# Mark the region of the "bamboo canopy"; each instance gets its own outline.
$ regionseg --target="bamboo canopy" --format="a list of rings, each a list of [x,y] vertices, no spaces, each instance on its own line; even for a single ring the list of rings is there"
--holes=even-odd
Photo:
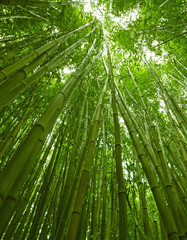
[[[186,91],[186,14],[185,1],[115,1],[46,1],[42,0],[28,1],[2,0],[0,4],[0,142],[0,238],[4,240],[18,239],[39,240],[128,240],[187,240],[187,140]]]

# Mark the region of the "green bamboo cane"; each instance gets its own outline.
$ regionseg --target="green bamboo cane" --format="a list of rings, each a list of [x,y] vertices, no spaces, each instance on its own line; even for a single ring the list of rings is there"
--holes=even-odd
[[[33,95],[30,99],[30,100],[29,104],[28,104],[26,109],[18,124],[17,124],[11,133],[11,134],[4,144],[2,148],[0,148],[0,159],[2,158],[6,151],[12,143],[14,140],[14,139],[19,131],[22,125],[26,119],[30,110],[30,107],[33,99]]]
[[[106,231],[105,240],[110,240],[111,238],[111,234],[112,218],[112,194],[113,196],[112,191],[112,186],[110,186],[109,196],[108,207],[106,222]],[[111,177],[112,179],[112,176]]]
[[[155,234],[155,240],[159,240],[159,234],[158,229],[158,225],[156,220],[154,220],[154,224]]]
[[[93,22],[86,24],[77,29],[74,30],[60,37],[45,44],[22,59],[11,65],[7,67],[6,67],[0,71],[0,80],[2,80],[10,76],[15,72],[19,70],[35,59],[42,54],[53,47],[59,44],[62,44],[70,37],[76,32],[77,32],[86,28],[93,24]]]
[[[57,164],[56,169],[54,169],[52,174],[51,175],[53,179],[52,178],[52,182],[51,184],[51,179],[48,185],[48,188],[49,186],[52,193],[53,193],[53,189],[55,184],[56,184],[56,180],[53,180],[56,178],[60,179],[60,173],[59,173],[56,171],[60,168],[58,167],[62,168],[62,163],[61,159],[65,160],[62,162],[64,163],[68,157],[70,150],[69,150],[72,143],[72,137],[71,135],[73,134],[71,131],[70,135],[67,140],[67,145],[62,154],[61,151],[63,145],[59,146],[58,152],[56,158]],[[52,238],[54,238],[55,232],[51,232],[53,233],[51,234]],[[51,206],[53,203],[51,199],[50,204]],[[43,224],[44,227],[46,227],[49,225],[45,225]],[[46,199],[44,199],[44,204],[46,201]],[[33,231],[35,236],[36,232],[34,231]],[[49,218],[49,223],[51,222]],[[56,202],[56,199],[53,200]],[[54,209],[53,212],[52,214],[54,214]],[[50,216],[49,213],[48,215]],[[66,134],[65,132],[64,134]],[[59,192],[59,189],[58,190]],[[54,195],[53,196],[54,198]],[[55,220],[56,222],[56,219]],[[42,225],[42,222],[41,223]],[[32,237],[31,238],[32,240]]]
[[[31,194],[34,191],[36,191],[34,188],[35,188],[34,183],[39,177],[42,173],[41,173],[45,163],[48,155],[56,137],[56,133],[55,132],[51,138],[50,142],[47,147],[43,156],[41,160],[37,170],[35,172],[28,180],[28,183],[30,184],[26,184],[27,188],[26,191],[26,195],[24,194],[21,204],[19,201],[20,208],[16,209],[16,212],[12,221],[8,228],[4,237],[5,240],[11,239],[10,238],[18,225],[21,218],[26,207],[26,205],[28,205]],[[39,186],[38,187],[39,189]],[[33,191],[32,190],[33,188]],[[31,202],[32,204],[32,201]]]
[[[64,187],[62,195],[59,203],[58,216],[57,226],[58,226],[60,221],[64,206],[66,206],[66,205],[71,187],[73,183],[73,176],[75,171],[76,163],[76,157],[79,143],[78,140],[80,132],[80,127],[84,109],[87,96],[87,92],[84,99],[83,102],[83,103],[78,116],[78,120],[77,123],[74,128],[76,128],[77,129],[74,144],[71,155],[71,157],[69,160],[69,166],[68,170]]]
[[[103,188],[102,210],[101,228],[101,230],[100,239],[103,240],[105,239],[106,231],[106,214],[107,204],[106,200],[107,188],[107,174],[106,170],[107,166],[106,161],[107,161],[106,150],[106,138],[107,136],[105,126],[105,122],[103,117],[102,124],[102,139],[103,143],[102,152],[102,164],[103,178],[102,180],[103,184]]]
[[[186,79],[186,76],[173,64],[171,60],[170,63],[182,77],[184,79]],[[180,64],[180,65],[184,67],[184,66]],[[178,61],[178,63],[179,63],[179,62]]]
[[[138,160],[138,157],[135,151],[136,161],[136,166],[138,178],[138,182],[139,188],[138,187],[140,198],[140,200],[142,204],[142,208],[143,222],[145,236],[152,237],[152,235],[149,219],[147,208],[147,204],[145,196],[143,183],[141,178],[141,174]]]
[[[126,106],[126,109],[128,113],[131,118],[134,125],[138,132],[141,139],[144,144],[145,147],[148,152],[149,156],[150,157],[152,161],[154,166],[158,166],[155,168],[158,174],[161,178],[163,185],[166,189],[166,192],[168,197],[169,203],[173,212],[175,221],[179,231],[179,235],[183,236],[184,235],[184,230],[182,226],[182,222],[180,217],[176,206],[177,204],[177,202],[173,193],[171,182],[169,175],[166,159],[165,155],[162,154],[164,154],[161,140],[161,136],[159,140],[162,151],[159,151],[159,154],[161,158],[162,168],[158,168],[159,164],[157,160],[157,158],[151,145],[147,139],[146,141],[146,135],[141,132],[135,119],[130,113]],[[163,169],[163,173],[162,171]]]
[[[90,226],[91,224],[90,237],[91,237],[95,238],[96,234],[97,232],[98,234],[98,227],[96,223],[97,213],[100,214],[100,212],[96,205],[97,201],[100,201],[100,195],[97,195],[97,198],[96,195],[96,178],[98,166],[98,154],[96,152],[97,150],[96,149],[94,155],[93,157],[94,161],[92,171],[91,170],[92,176],[90,177],[91,179],[92,187],[91,192],[92,192],[91,209],[91,220]],[[98,149],[98,146],[95,148]],[[82,212],[81,213],[82,215]],[[77,234],[78,236],[78,233]]]
[[[159,150],[159,154],[161,154],[162,164],[162,169],[157,167],[159,166],[159,164],[156,156],[154,153],[154,151],[146,138],[146,135],[141,132],[135,119],[130,113],[127,107],[126,106],[126,110],[131,118],[134,125],[141,139],[144,144],[145,148],[147,151],[151,160],[152,160],[154,167],[155,165],[155,170],[156,170],[160,178],[162,183],[165,188],[166,193],[168,198],[168,202],[171,207],[175,221],[176,224],[179,232],[179,236],[183,236],[185,235],[184,230],[181,219],[179,215],[178,208],[176,207],[177,203],[175,196],[173,193],[173,191],[171,181],[169,177],[169,174],[167,165],[166,160],[163,155]],[[163,151],[162,145],[161,148]],[[159,141],[161,142],[161,138]]]
[[[59,35],[55,33],[44,35],[48,32],[45,31],[43,32],[39,32],[36,34],[34,34],[27,38],[21,39],[18,41],[13,42],[9,44],[5,44],[5,46],[1,48],[0,49],[1,56],[0,59],[0,65],[2,65],[6,63],[17,55],[22,49],[26,49],[30,46],[32,46],[32,47],[37,43],[38,43],[42,42],[51,38],[55,38]],[[61,32],[60,36],[65,34],[63,34]]]
[[[114,82],[112,65],[111,58],[108,46],[107,47],[107,51],[109,66],[109,72],[108,70],[110,84],[112,100],[113,117],[114,123],[115,146],[115,153],[116,169],[118,188],[119,208],[119,238],[122,239],[126,240],[128,237],[127,213],[127,205],[126,198],[127,196],[125,182],[123,176],[123,171],[121,153],[121,144],[120,129],[118,115],[116,99]]]
[[[35,215],[34,220],[33,218],[33,222],[39,222],[39,220],[41,220],[42,213],[42,209],[44,208],[45,204],[45,200],[44,203],[40,204],[41,196],[39,200],[38,198],[39,203],[42,207],[40,207],[41,213],[40,211],[39,216],[36,213]],[[10,214],[6,214],[6,218],[2,218],[0,221],[1,221],[1,233],[2,231],[2,227],[6,225],[7,224],[6,219],[8,219],[8,215],[10,218],[11,210],[13,211],[14,207],[13,203],[9,208]],[[41,161],[41,165],[39,166],[42,166],[44,161],[45,161],[48,155],[55,137],[57,136],[55,134],[53,138],[52,136],[52,141],[50,142],[50,146],[49,146],[47,151],[45,152],[44,156]],[[11,191],[10,189],[9,195],[13,195],[15,196],[16,187],[15,187],[16,186],[19,185],[19,177],[15,183],[15,184],[14,188],[13,186],[13,192],[11,192]],[[62,149],[60,147],[58,150],[57,159],[58,158],[60,150]],[[52,155],[53,159],[55,156],[55,152],[57,151],[56,147],[55,149],[56,149],[54,153],[53,151],[53,157]],[[64,120],[63,119],[61,126],[63,126],[63,124]],[[37,213],[38,206],[36,209],[36,212]],[[64,119],[65,117],[67,115],[64,115]],[[63,138],[60,140],[63,141]],[[46,195],[44,198],[44,201],[45,199]],[[51,164],[53,162],[52,160]],[[39,225],[38,223],[37,227]],[[18,184],[17,183],[18,181]],[[36,216],[37,215],[37,218]]]
[[[159,87],[161,93],[163,97],[163,99],[165,103],[165,105],[169,105],[171,110],[175,116],[179,124],[181,130],[185,137],[187,138],[187,119],[186,117],[174,99],[168,92],[166,88],[165,89],[161,82],[153,68],[147,63],[148,68],[151,73],[155,79]]]
[[[13,213],[14,209],[16,205],[16,201],[15,201],[18,196],[15,197],[15,192],[17,191],[16,186],[20,185],[18,184],[20,179],[19,180],[19,176],[15,183],[15,187],[14,185],[13,189],[10,189],[9,194],[10,195],[6,198],[10,201],[5,202],[7,203],[5,204],[4,205],[4,206],[1,211],[1,215],[2,213],[5,217],[0,219],[0,235],[2,236],[4,230]],[[43,165],[43,161],[47,160],[43,158],[42,159],[40,167]],[[46,157],[47,157],[46,153],[45,156]],[[54,139],[53,140],[54,142]]]
[[[86,115],[84,127],[84,133],[81,146],[81,151],[78,163],[78,165],[76,170],[74,179],[71,190],[69,194],[69,196],[67,196],[67,199],[66,206],[63,206],[63,210],[61,213],[61,217],[62,218],[58,219],[58,223],[56,231],[55,240],[57,240],[63,236],[65,228],[71,207],[74,197],[77,184],[78,184],[78,182],[82,167],[85,155],[87,150],[87,146],[89,141],[89,137],[88,137],[87,137],[88,120],[88,103],[87,101],[86,108]],[[90,136],[90,134],[88,135],[88,136]]]
[[[42,60],[47,58],[49,55],[53,54],[53,50],[51,53],[51,48],[47,54],[47,52],[37,59],[36,62],[32,63],[27,67],[23,69],[19,72],[16,75],[16,81],[15,81],[14,77],[9,81],[8,82],[1,86],[0,91],[1,98],[0,99],[0,109],[6,105],[10,104],[13,100],[29,87],[33,84],[47,72],[51,69],[52,69],[71,53],[79,44],[93,32],[93,30],[87,34],[82,38],[65,50],[54,58],[49,62],[43,66],[37,71],[27,78],[25,78],[27,74],[33,70],[38,64],[39,63],[41,63],[41,58],[43,59]],[[54,48],[52,48],[54,51],[55,46]]]
[[[181,86],[187,89],[187,85],[186,87],[185,83],[183,83],[177,79],[177,78],[172,75],[168,73],[165,73],[175,81],[178,82]]]
[[[143,152],[138,140],[135,129],[132,128],[132,124],[122,105],[120,101],[118,99],[118,105],[120,109],[123,118],[127,127],[135,148],[137,152],[138,157],[141,163],[149,183],[152,191],[159,211],[163,221],[165,225],[168,236],[168,238],[172,240],[175,239],[179,239],[176,226],[171,213],[167,205],[166,204],[158,184],[156,174],[150,167],[145,156],[145,153]]]
[[[87,204],[88,206],[88,201],[84,201],[83,207],[83,211],[82,209],[79,225],[76,239],[77,240],[85,239],[83,238],[84,230],[83,230],[85,226],[84,227],[85,223],[85,217],[87,214],[87,209],[88,211]]]
[[[3,147],[3,144],[9,136],[9,135],[13,130],[19,122],[20,120],[20,118],[18,112],[20,113],[21,111],[21,114],[27,103],[27,99],[26,99],[20,103],[15,107],[17,107],[17,111],[10,111],[9,114],[5,115],[6,114],[3,110],[2,113],[2,120],[0,125],[1,133],[1,142],[0,147]],[[13,120],[13,122],[11,118],[10,120],[10,115],[12,116]]]
[[[90,237],[92,236],[93,238],[97,238],[100,236],[98,235],[100,224],[100,216],[102,191],[102,173],[103,175],[102,167],[103,167],[101,162],[101,165],[99,165],[99,150],[100,152],[99,145],[99,141],[97,141],[97,146],[96,144],[93,160],[94,158],[94,166],[92,171],[91,171],[93,176],[89,178],[93,179],[92,180],[92,190],[93,194],[92,198],[91,215],[91,221],[90,225],[91,225]],[[98,177],[98,181],[97,179]]]
[[[133,210],[128,197],[127,198],[127,202],[132,215],[135,227],[137,228],[141,237],[141,239],[146,240],[152,239],[150,238],[145,236],[142,229],[141,228],[135,215],[133,212]]]
[[[96,60],[96,56],[92,61],[85,69],[85,63],[89,56],[94,46],[95,42],[94,43],[89,50],[86,56],[80,65],[76,73],[72,74],[69,81],[61,91],[56,95],[52,101],[48,106],[48,107],[41,117],[31,130],[26,138],[17,151],[13,157],[9,162],[4,170],[0,175],[1,182],[0,189],[1,195],[1,199],[0,206],[2,206],[3,202],[12,186],[13,186],[14,182],[22,171],[24,171],[23,176],[22,184],[19,185],[21,189],[25,178],[30,170],[30,168],[42,146],[48,133],[50,132],[56,120],[64,107],[67,100],[73,93],[76,87],[80,82],[82,78],[91,67],[93,62]],[[18,170],[15,172],[15,168]]]
[[[40,226],[41,226],[41,222],[44,216],[45,211],[45,207],[48,202],[47,200],[49,199],[49,192],[50,186],[52,182],[52,179],[56,170],[58,162],[57,163],[58,160],[56,156],[60,149],[61,146],[62,148],[62,143],[63,143],[62,139],[60,140],[60,134],[58,134],[58,136],[53,152],[50,162],[46,171],[42,186],[41,187],[40,197],[36,208],[34,219],[33,218],[31,229],[29,233],[28,239],[33,239],[36,234],[37,236]],[[62,141],[60,143],[60,148],[59,145],[59,141]]]
[[[69,227],[66,239],[72,239],[72,240],[76,239],[77,230],[80,218],[80,214],[82,209],[82,202],[84,198],[86,192],[87,184],[89,176],[89,173],[93,157],[93,155],[95,144],[96,139],[99,128],[101,115],[101,111],[103,106],[104,99],[107,88],[108,78],[107,79],[105,85],[101,94],[100,97],[99,101],[94,114],[95,118],[90,141],[89,140],[88,151],[85,160],[84,166],[82,171],[76,197],[75,200],[75,204],[73,209]]]

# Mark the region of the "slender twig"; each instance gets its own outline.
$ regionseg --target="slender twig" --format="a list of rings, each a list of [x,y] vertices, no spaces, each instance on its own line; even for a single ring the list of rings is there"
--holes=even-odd
[[[179,37],[187,33],[187,31],[185,32],[184,32],[173,37],[169,39],[168,39],[165,41],[161,43],[156,45],[154,48],[164,44],[168,42],[173,40],[174,39]]]

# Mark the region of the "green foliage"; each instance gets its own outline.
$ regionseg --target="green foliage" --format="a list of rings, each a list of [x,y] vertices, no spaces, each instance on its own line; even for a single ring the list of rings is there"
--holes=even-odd
[[[9,93],[6,84],[12,81],[11,90],[17,89],[17,72],[13,72],[10,77],[3,76],[3,69],[24,58],[46,44],[92,21],[91,25],[73,34],[57,47],[52,54],[47,53],[47,58],[41,61],[28,72],[21,68],[20,72],[26,76],[20,82],[25,86],[11,102],[7,102],[0,112],[0,180],[10,183],[4,172],[11,170],[11,162],[23,155],[20,150],[29,141],[35,145],[31,152],[27,152],[23,159],[29,158],[19,172],[11,190],[7,194],[5,186],[0,183],[0,233],[2,239],[41,239],[56,239],[60,224],[65,224],[64,233],[68,230],[67,217],[64,222],[60,220],[67,208],[73,209],[74,200],[68,207],[69,191],[77,189],[72,182],[79,183],[82,171],[76,172],[81,161],[83,166],[88,153],[88,147],[94,142],[95,146],[93,154],[87,192],[82,203],[83,209],[77,239],[102,239],[104,228],[104,236],[111,236],[105,239],[119,239],[119,211],[118,188],[115,155],[115,127],[113,122],[110,87],[107,88],[101,113],[101,119],[96,119],[94,123],[100,126],[95,141],[89,134],[93,129],[94,114],[107,77],[111,78],[103,62],[104,58],[108,69],[109,65],[106,50],[108,44],[112,60],[112,73],[117,86],[115,90],[118,106],[121,100],[133,131],[129,130],[121,112],[117,109],[119,117],[122,155],[123,176],[129,202],[127,213],[129,239],[149,239],[144,222],[146,208],[152,234],[154,227],[153,219],[160,222],[159,206],[153,191],[159,187],[166,208],[172,209],[171,201],[175,202],[181,213],[172,212],[178,235],[184,237],[186,229],[185,221],[186,195],[186,143],[185,136],[186,117],[186,61],[186,14],[185,1],[135,1],[108,1],[92,1],[90,10],[85,11],[86,5],[77,3],[60,4],[46,7],[12,5],[0,5],[0,89],[6,89],[5,93]],[[24,80],[36,73],[57,56],[93,30],[95,30],[65,57],[52,68],[48,70],[32,84],[24,85]],[[54,101],[56,121],[43,138],[43,132],[47,131],[39,120]],[[155,176],[159,186],[152,186],[141,161],[142,154],[146,159],[150,173]],[[95,45],[81,72],[76,71],[87,55],[95,38]],[[88,72],[84,75],[85,69],[99,52],[102,53],[91,66]],[[167,186],[172,185],[176,198],[168,197]],[[71,78],[84,76],[78,85],[72,85]],[[103,120],[105,124],[106,146],[104,145],[103,130]],[[32,155],[36,154],[32,166],[29,165]],[[64,97],[64,106],[61,111],[61,102],[57,102]],[[137,157],[137,145],[143,152]],[[166,182],[165,177],[169,173],[171,183]],[[71,86],[67,96],[62,91]],[[137,144],[132,139],[132,131],[137,138]],[[40,219],[35,219],[35,214],[39,214],[42,208]],[[49,121],[51,112],[48,112],[45,121]],[[142,200],[141,185],[146,198]],[[23,68],[36,61],[37,56]],[[175,230],[168,232],[169,240]],[[106,156],[103,156],[103,147],[106,147]],[[164,159],[166,159],[166,172],[164,172]],[[158,166],[152,161],[155,155]],[[159,225],[159,237],[163,233]],[[33,140],[28,140],[28,136],[33,136]],[[152,156],[148,150],[149,146],[152,150]],[[137,162],[141,166],[138,172]],[[34,143],[35,134],[38,142]],[[38,126],[39,130],[32,133]],[[66,204],[61,204],[65,198]],[[9,199],[12,204],[9,209]]]

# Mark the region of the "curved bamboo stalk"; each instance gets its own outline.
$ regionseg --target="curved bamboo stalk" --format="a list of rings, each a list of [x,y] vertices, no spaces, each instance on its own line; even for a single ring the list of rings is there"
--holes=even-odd
[[[85,25],[66,34],[61,36],[58,38],[47,43],[39,48],[35,50],[31,53],[22,59],[19,60],[15,63],[11,65],[6,67],[0,71],[0,79],[1,81],[10,76],[14,73],[22,68],[42,54],[53,47],[59,44],[63,44],[66,40],[74,34],[74,33],[84,29],[90,26],[93,22],[86,24]]]
[[[126,240],[128,239],[128,235],[127,214],[127,198],[126,200],[127,195],[125,183],[125,181],[123,177],[123,170],[121,152],[121,145],[120,128],[118,116],[115,88],[113,74],[112,63],[110,54],[108,46],[107,47],[107,53],[109,65],[109,69],[108,73],[109,77],[111,91],[112,101],[113,118],[114,122],[114,126],[115,144],[115,153],[116,169],[118,188],[119,208],[119,238],[122,239]]]
[[[91,67],[93,63],[96,59],[96,56],[89,65],[85,69],[85,63],[89,57],[95,45],[95,40],[86,56],[83,60],[76,72],[70,77],[70,80],[65,86],[53,100],[41,117],[34,126],[29,133],[13,157],[9,162],[0,175],[1,183],[0,187],[1,199],[0,203],[1,209],[5,205],[6,207],[6,198],[10,199],[15,202],[29,173],[37,155],[42,147],[46,137],[51,130],[55,122],[65,105],[68,99],[73,93],[83,77]],[[9,198],[9,190],[13,194]],[[19,177],[19,184],[16,182]],[[15,165],[17,170],[15,173]],[[18,185],[14,186],[15,182]],[[13,190],[15,187],[15,191]]]
[[[143,169],[145,173],[152,191],[159,211],[165,226],[168,236],[168,238],[172,240],[177,239],[179,239],[177,229],[172,215],[169,208],[168,207],[165,203],[165,201],[159,186],[159,184],[157,180],[156,174],[153,168],[150,167],[150,165],[147,160],[145,154],[142,149],[137,137],[135,129],[131,126],[133,126],[130,119],[129,119],[128,115],[125,111],[123,106],[119,99],[118,100],[117,102],[119,107],[123,118],[127,127],[135,148],[137,152],[138,157],[142,165]]]
[[[87,34],[82,38],[73,44],[68,48],[59,54],[55,57],[49,62],[43,66],[37,71],[30,76],[30,77],[26,78],[27,74],[31,72],[32,71],[46,59],[53,54],[54,54],[54,52],[58,47],[59,46],[55,46],[50,49],[44,53],[33,62],[26,67],[19,71],[16,75],[3,85],[0,88],[0,109],[9,104],[18,96],[29,87],[33,84],[47,72],[51,69],[52,69],[71,53],[76,47],[94,31],[94,28],[92,31]]]
[[[93,126],[88,145],[88,151],[85,160],[84,165],[80,179],[76,197],[75,200],[75,204],[73,209],[69,227],[66,239],[68,239],[75,240],[76,238],[78,226],[80,218],[80,214],[82,209],[82,204],[86,191],[89,174],[92,162],[94,149],[95,147],[95,143],[97,135],[99,128],[101,117],[101,113],[103,106],[105,94],[107,89],[108,79],[107,77],[107,79],[102,92],[95,111],[94,114]]]
[[[89,133],[87,138],[88,119],[88,103],[87,101],[86,108],[86,115],[84,127],[84,134],[82,140],[80,157],[79,158],[78,165],[76,170],[74,179],[69,196],[67,196],[66,206],[61,206],[63,207],[63,210],[59,219],[58,218],[58,223],[55,236],[55,240],[62,238],[69,215],[71,207],[72,207],[72,203],[74,199],[75,192],[77,184],[78,184],[79,178],[84,160],[87,149],[87,144],[89,140],[90,135]]]

